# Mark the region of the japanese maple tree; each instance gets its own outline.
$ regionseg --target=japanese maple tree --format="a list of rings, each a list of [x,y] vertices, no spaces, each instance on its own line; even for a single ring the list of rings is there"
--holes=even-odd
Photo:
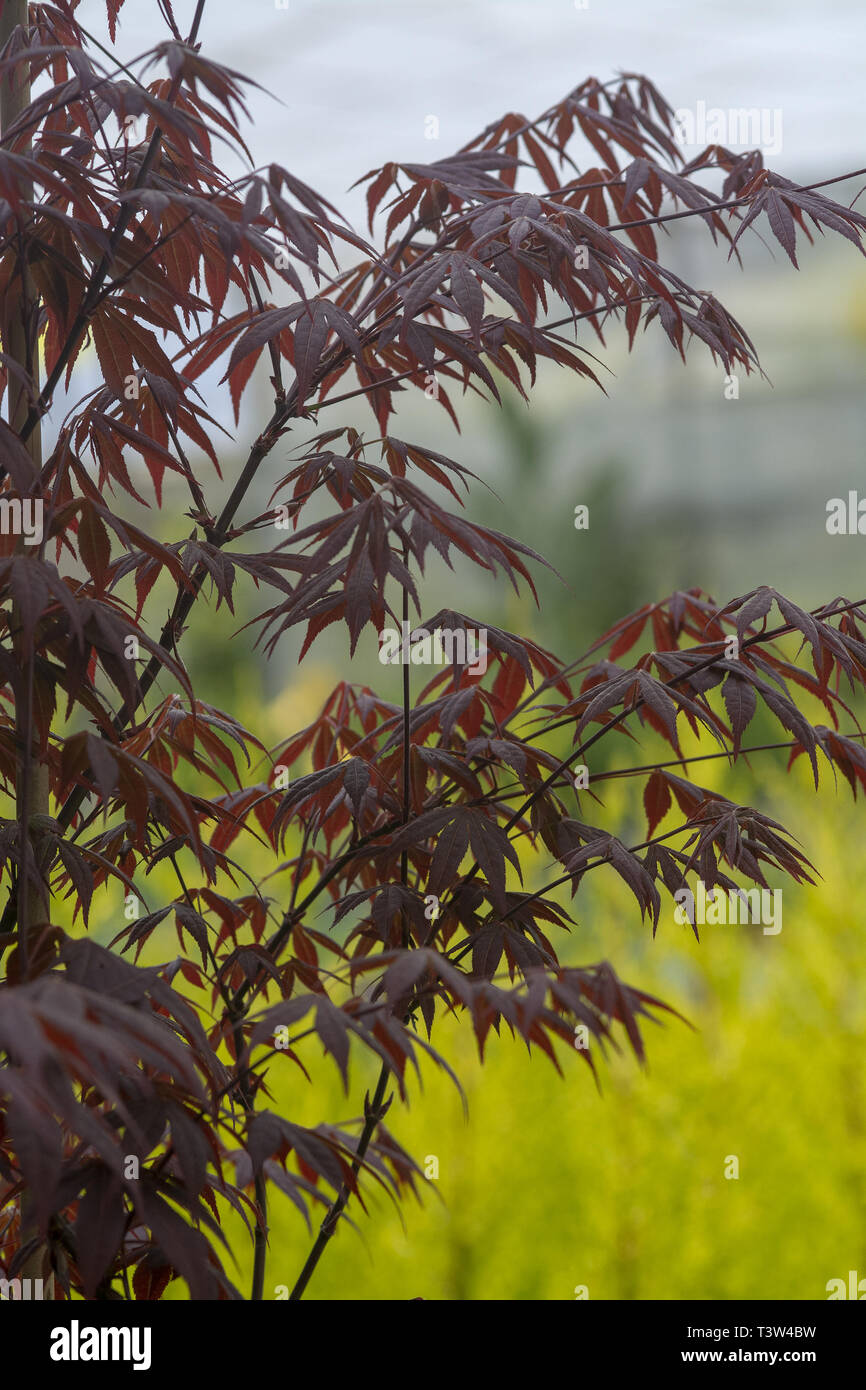
[[[169,0],[156,2],[166,36],[137,62],[121,63],[112,48],[123,0],[108,0],[109,46],[80,26],[76,0],[34,5],[5,0],[0,61],[0,353],[2,494],[0,775],[11,800],[0,830],[3,917],[0,926],[0,1272],[49,1279],[55,1297],[154,1299],[178,1276],[194,1299],[263,1297],[271,1188],[321,1222],[291,1295],[299,1299],[348,1206],[376,1182],[399,1196],[425,1179],[383,1120],[413,1066],[447,1064],[435,1047],[435,1023],[447,1011],[471,1023],[480,1050],[503,1025],[553,1060],[589,1064],[621,1034],[642,1060],[641,1019],[672,1008],[619,978],[608,962],[567,967],[557,957],[559,933],[572,921],[559,890],[601,867],[622,877],[654,932],[666,898],[698,878],[708,887],[768,886],[767,873],[808,881],[811,866],[782,825],[684,776],[682,735],[711,739],[715,758],[737,760],[759,705],[779,723],[790,758],[826,763],[866,787],[866,760],[849,700],[866,681],[866,598],[834,598],[808,613],[768,586],[721,604],[698,588],[645,603],[584,652],[560,655],[460,610],[425,613],[421,583],[429,556],[475,566],[532,593],[537,554],[460,512],[473,475],[464,464],[394,432],[401,392],[428,384],[454,424],[467,389],[497,400],[504,382],[526,399],[545,360],[595,385],[594,359],[611,331],[651,331],[643,350],[706,351],[729,373],[760,370],[748,333],[711,293],[693,288],[662,259],[660,233],[673,219],[699,219],[722,253],[738,255],[749,227],[772,236],[796,266],[796,239],[829,230],[862,249],[863,215],[766,169],[761,154],[711,146],[686,164],[668,103],[643,75],[584,80],[535,120],[508,112],[455,154],[432,163],[390,163],[364,176],[370,227],[362,235],[322,196],[277,163],[254,169],[243,137],[245,78],[207,58],[204,0],[183,28]],[[300,627],[303,657],[325,628],[344,628],[349,669],[312,723],[277,747],[197,697],[183,636],[198,610],[232,601],[240,587],[259,592],[260,618],[235,640],[273,652]],[[272,1108],[268,1070],[295,1063],[296,1082],[322,1046],[350,1091],[350,1055],[372,1053],[380,1071],[356,1125],[306,1127]],[[486,631],[489,670],[457,657],[431,675],[404,661],[399,703],[349,678],[359,642],[416,621],[429,633]],[[601,740],[624,729],[654,745],[653,760],[630,754],[648,820],[644,841],[626,845],[573,776]],[[220,434],[206,392],[226,381],[236,415],[257,366],[269,376],[274,400],[233,480],[222,480]],[[100,947],[86,933],[99,898],[117,906],[157,864],[171,867],[174,891]],[[222,1264],[226,1210],[244,1215],[255,1246],[251,1289],[236,1289]],[[159,511],[167,472],[190,494],[169,541],[132,520],[143,501]],[[554,862],[541,888],[523,885],[521,846]],[[321,412],[349,399],[359,408],[355,427],[328,428]],[[91,344],[103,379],[96,390],[75,390]],[[216,141],[230,143],[248,171],[229,180]],[[170,615],[154,600],[167,578],[174,587]],[[258,514],[251,492],[266,479],[271,498]],[[168,926],[175,925],[181,953],[167,962]],[[330,930],[311,924],[330,903]]]

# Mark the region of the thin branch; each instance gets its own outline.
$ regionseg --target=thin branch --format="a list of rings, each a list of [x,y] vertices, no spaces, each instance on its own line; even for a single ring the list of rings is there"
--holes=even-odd
[[[323,1221],[317,1238],[290,1294],[290,1302],[300,1300],[335,1230],[340,1217],[347,1203],[350,1193],[348,1185],[344,1182],[337,1197]],[[383,1104],[389,1073],[388,1067],[383,1063],[372,1102],[367,1104],[365,1121],[351,1169],[354,1180],[356,1180],[374,1132],[384,1112]]]

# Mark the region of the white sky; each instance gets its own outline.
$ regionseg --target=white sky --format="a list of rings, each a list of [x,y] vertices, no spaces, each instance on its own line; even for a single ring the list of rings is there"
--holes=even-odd
[[[605,80],[623,68],[647,73],[675,107],[780,108],[784,147],[769,163],[787,177],[811,177],[866,165],[863,117],[866,65],[866,7],[854,0],[690,0],[588,0],[588,9],[578,9],[573,0],[288,0],[288,9],[277,9],[277,0],[207,0],[201,39],[204,53],[255,78],[285,104],[253,90],[250,99],[256,130],[244,132],[257,163],[276,159],[333,201],[359,225],[364,215],[360,189],[347,200],[344,192],[359,175],[391,158],[422,161],[444,157],[508,108],[535,116],[590,74]],[[154,0],[127,0],[121,13],[120,50],[128,58],[164,37]],[[78,11],[81,21],[104,38],[105,0],[84,0]],[[184,33],[194,10],[192,0],[175,0],[175,12]],[[439,142],[424,140],[424,121],[432,113],[441,121]]]

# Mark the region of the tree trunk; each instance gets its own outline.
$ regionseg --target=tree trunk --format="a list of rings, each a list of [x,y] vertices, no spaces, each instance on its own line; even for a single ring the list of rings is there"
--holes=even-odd
[[[25,748],[24,733],[32,724],[32,681],[21,681],[20,701],[16,706],[17,735],[22,757],[16,791],[19,843],[26,844],[33,815],[49,815],[49,790],[48,767],[40,764],[34,747]],[[30,375],[36,393],[39,389],[38,300],[23,245],[18,267],[19,282],[18,313],[13,306],[6,324],[3,352]],[[0,82],[0,133],[4,134],[30,103],[29,67],[24,65]],[[19,895],[18,932],[18,958],[22,974],[26,972],[31,935],[49,919],[40,896],[29,893],[25,882],[24,893]],[[13,432],[20,433],[31,404],[24,385],[9,372],[7,392],[7,420]],[[0,16],[0,47],[4,46],[15,29],[28,27],[28,0],[3,0]],[[42,445],[41,424],[36,425],[25,444],[37,476],[42,467]],[[45,1246],[39,1245],[20,1272],[22,1277],[43,1278]],[[30,1201],[25,1193],[21,1204],[20,1242],[33,1238],[34,1228]],[[15,637],[17,663],[22,672],[33,654],[24,651]],[[26,138],[14,145],[16,152],[29,154],[31,144]],[[52,1299],[55,1282],[49,1272],[45,1284],[45,1296]],[[17,611],[12,609],[12,632],[18,632]],[[25,198],[32,198],[32,185],[23,189]],[[25,700],[31,707],[29,712],[21,707]],[[23,539],[17,543],[24,550]]]

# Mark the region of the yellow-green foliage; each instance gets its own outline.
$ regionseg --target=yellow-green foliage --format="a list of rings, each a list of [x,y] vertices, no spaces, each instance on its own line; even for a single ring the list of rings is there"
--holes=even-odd
[[[759,925],[703,927],[700,945],[666,900],[655,941],[621,882],[604,867],[587,876],[575,901],[576,931],[557,942],[563,962],[578,965],[609,958],[624,981],[663,997],[692,1021],[694,1033],[677,1020],[643,1028],[650,1066],[643,1072],[626,1053],[599,1065],[601,1096],[578,1052],[560,1048],[561,1078],[541,1054],[529,1058],[523,1044],[491,1034],[482,1068],[468,1022],[440,1024],[432,1040],[461,1077],[469,1104],[468,1122],[453,1083],[430,1063],[422,1067],[423,1091],[412,1078],[408,1110],[395,1100],[387,1124],[419,1162],[437,1157],[440,1177],[428,1187],[421,1207],[409,1199],[400,1214],[379,1188],[367,1183],[368,1216],[351,1203],[359,1233],[344,1224],[322,1261],[306,1296],[339,1299],[571,1299],[585,1285],[590,1299],[824,1299],[827,1280],[866,1269],[866,1082],[859,1064],[866,1032],[866,944],[858,902],[863,808],[822,769],[821,792],[814,794],[803,758],[788,777],[776,753],[756,756],[753,777],[737,772],[736,794],[790,826],[823,876],[812,889],[783,883],[783,930],[766,936]],[[353,1051],[348,1098],[315,1038],[301,1046],[313,1084],[285,1057],[275,1056],[267,1073],[275,1109],[301,1123],[344,1122],[361,1115],[364,1091],[375,1085],[376,1061]],[[272,1191],[266,1298],[292,1286],[311,1241],[293,1205]],[[643,839],[640,779],[606,784],[604,823],[618,827],[626,841]],[[325,688],[314,673],[293,687],[292,709],[271,711],[273,739],[309,719]],[[240,1264],[229,1275],[248,1291],[252,1243],[231,1213],[225,1227]],[[687,774],[732,794],[731,771],[712,763]],[[172,930],[161,928],[142,959],[150,963],[177,953]],[[526,864],[527,881],[535,888],[552,875],[541,858]],[[165,867],[152,887],[155,898],[178,891]],[[110,935],[104,907],[94,914],[94,932],[103,941]],[[263,850],[255,846],[250,871],[268,871]],[[186,1298],[186,1286],[177,1280],[166,1297]],[[738,1160],[739,1178],[725,1178],[731,1155]],[[286,876],[269,886],[279,900]]]
[[[822,1299],[828,1279],[866,1268],[866,1081],[859,1063],[866,1027],[866,944],[857,907],[862,809],[825,774],[819,795],[811,789],[804,762],[787,778],[765,753],[753,797],[800,835],[823,876],[812,888],[783,883],[783,931],[765,936],[759,925],[703,927],[700,945],[665,905],[655,941],[620,882],[604,869],[587,878],[576,901],[579,928],[563,946],[563,958],[574,965],[609,958],[625,980],[659,995],[689,1016],[696,1033],[676,1021],[644,1030],[649,1053],[647,1072],[625,1055],[600,1068],[601,1096],[580,1056],[562,1051],[563,1076],[509,1037],[491,1039],[482,1068],[469,1027],[448,1023],[438,1032],[438,1045],[463,1080],[469,1103],[468,1123],[453,1084],[429,1065],[407,1111],[391,1112],[392,1127],[418,1160],[439,1159],[439,1179],[422,1209],[409,1203],[401,1217],[381,1195],[371,1194],[370,1220],[356,1210],[364,1239],[345,1227],[323,1260],[309,1295],[328,1298],[571,1299],[582,1284],[591,1298]],[[331,1064],[314,1065],[312,1088],[287,1061],[278,1058],[271,1070],[277,1104],[305,1123],[356,1115],[374,1070],[355,1067],[349,1101],[343,1098]],[[286,1200],[273,1197],[268,1292],[292,1281],[310,1242]],[[632,781],[608,798],[608,813],[622,815],[640,784]],[[734,1156],[740,1177],[725,1178]]]
[[[572,1299],[581,1284],[592,1299],[823,1299],[827,1280],[866,1267],[866,1082],[859,1064],[866,1027],[866,938],[848,906],[856,900],[858,823],[847,794],[827,788],[813,806],[799,777],[789,819],[809,823],[809,847],[825,878],[812,890],[784,886],[784,927],[778,936],[763,935],[760,926],[705,927],[700,944],[665,911],[654,943],[615,884],[598,882],[592,907],[566,953],[573,964],[609,957],[626,980],[660,995],[688,1015],[697,1033],[676,1022],[645,1030],[650,1068],[642,1073],[625,1055],[600,1072],[604,1095],[599,1096],[579,1055],[562,1055],[563,1077],[511,1039],[491,1040],[485,1065],[479,1067],[468,1028],[443,1027],[437,1041],[463,1080],[471,1109],[467,1124],[452,1084],[430,1066],[409,1110],[391,1118],[394,1130],[416,1157],[439,1157],[438,1195],[404,1208],[405,1230],[392,1206],[380,1197],[360,1222],[366,1245],[348,1228],[335,1239],[309,1291],[319,1298]],[[371,1079],[356,1072],[348,1106],[330,1067],[315,1067],[313,1089],[285,1062],[286,1078],[276,1094],[304,1122],[358,1113],[358,1095]],[[284,1198],[273,1201],[268,1285],[291,1284],[309,1243]],[[725,1179],[726,1158],[739,1160],[739,1179]]]

